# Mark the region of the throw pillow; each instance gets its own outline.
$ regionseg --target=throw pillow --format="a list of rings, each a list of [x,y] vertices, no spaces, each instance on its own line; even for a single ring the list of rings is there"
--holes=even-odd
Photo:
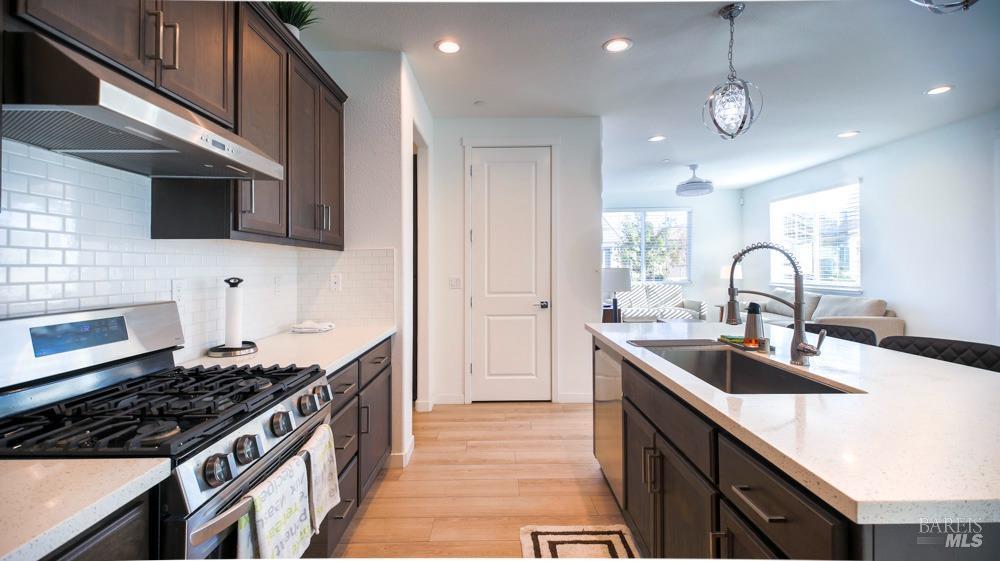
[[[817,307],[823,295],[811,292],[804,292],[803,311],[804,320],[811,320]],[[790,317],[794,316],[793,309],[775,300],[768,299],[764,306],[764,311]],[[773,294],[794,303],[794,292],[786,289],[778,288],[773,290]]]
[[[844,316],[854,316],[881,317],[885,315],[887,304],[885,300],[851,296],[831,295],[824,295],[815,310],[813,316],[817,318]]]

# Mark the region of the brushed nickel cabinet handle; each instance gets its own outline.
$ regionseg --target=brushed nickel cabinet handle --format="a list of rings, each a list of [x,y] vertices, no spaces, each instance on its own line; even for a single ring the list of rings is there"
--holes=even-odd
[[[180,42],[180,23],[173,23],[171,24],[164,24],[163,28],[168,28],[173,30],[174,43],[173,46],[173,60],[172,64],[163,64],[162,68],[166,70],[179,70],[180,68],[179,64]]]
[[[154,37],[154,52],[153,56],[146,55],[149,59],[158,60],[162,62],[163,58],[163,29],[164,31],[163,15],[164,15],[162,10],[154,10],[150,11],[147,11],[147,16],[153,16],[155,19],[155,25],[156,29]]]
[[[250,206],[249,210],[244,209],[241,213],[248,214],[255,214],[255,180],[251,179],[250,182]]]
[[[744,493],[751,488],[747,485],[741,485],[733,484],[731,487],[732,491],[758,515],[762,519],[768,523],[783,522],[787,520],[784,516],[776,515],[771,515],[767,513],[758,506]]]
[[[355,440],[356,436],[357,435],[350,435],[350,437],[343,444],[339,446],[335,445],[335,450],[344,450],[351,445],[351,443]]]
[[[345,506],[342,512],[333,515],[333,519],[341,520],[345,519],[350,511],[353,505],[354,501],[353,499],[349,499],[342,502]]]
[[[728,532],[709,532],[709,558],[728,558],[728,551],[718,548],[718,543],[724,540],[728,543]],[[722,557],[725,553],[726,557]]]
[[[350,391],[357,386],[355,383],[344,384],[340,385],[335,389],[334,393],[338,395],[343,395]]]
[[[372,360],[372,364],[378,365],[380,366],[384,364],[388,361],[389,357],[387,356],[383,356],[381,357],[377,357]]]

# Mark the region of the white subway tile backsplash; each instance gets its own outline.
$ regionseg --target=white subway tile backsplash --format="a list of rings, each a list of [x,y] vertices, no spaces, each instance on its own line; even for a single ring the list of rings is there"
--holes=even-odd
[[[3,139],[2,210],[0,214],[0,318],[177,299],[187,345],[176,358],[183,361],[201,354],[209,347],[221,343],[224,336],[225,277],[244,277],[244,300],[253,312],[243,314],[255,320],[244,326],[246,338],[255,339],[286,330],[294,322],[305,319],[328,319],[343,325],[394,322],[394,252],[389,249],[351,250],[344,252],[299,249],[285,246],[218,240],[151,240],[149,236],[150,212],[150,179]],[[342,291],[329,290],[330,272],[342,274]],[[174,291],[174,281],[182,281],[180,290]]]

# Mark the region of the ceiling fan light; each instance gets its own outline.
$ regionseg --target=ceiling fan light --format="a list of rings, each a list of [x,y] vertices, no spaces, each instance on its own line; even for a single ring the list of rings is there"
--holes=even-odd
[[[954,12],[967,10],[979,0],[910,0],[911,3],[923,7],[936,14],[945,14]]]
[[[693,164],[688,166],[692,172],[692,177],[685,181],[678,184],[675,192],[678,196],[687,197],[701,196],[710,194],[715,190],[712,181],[699,178],[696,174],[698,164]]]

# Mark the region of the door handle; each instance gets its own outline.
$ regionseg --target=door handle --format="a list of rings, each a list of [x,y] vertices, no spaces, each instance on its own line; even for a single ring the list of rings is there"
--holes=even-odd
[[[163,58],[163,33],[164,27],[162,10],[153,10],[151,11],[147,11],[147,17],[152,15],[155,19],[155,25],[156,29],[154,37],[154,53],[151,57],[147,54],[147,58],[158,60],[162,62]]]
[[[751,500],[744,492],[750,490],[750,486],[733,484],[731,486],[731,490],[760,517],[767,523],[783,522],[787,519],[784,516],[768,514]]]
[[[653,447],[642,447],[642,482],[646,485],[647,492],[651,492],[651,466],[649,460]]]
[[[324,205],[324,229],[328,232],[331,228],[331,207],[328,205]]]
[[[255,180],[251,178],[250,183],[250,209],[241,211],[245,214],[255,214]]]
[[[164,24],[163,28],[168,28],[173,30],[174,43],[173,46],[173,63],[169,65],[163,63],[162,68],[166,70],[179,70],[179,54],[180,46],[179,48],[180,36],[180,23],[173,23],[171,24]]]
[[[547,309],[551,306],[550,305],[549,301],[545,300],[543,300],[538,303],[533,305],[533,307],[541,309]]]

